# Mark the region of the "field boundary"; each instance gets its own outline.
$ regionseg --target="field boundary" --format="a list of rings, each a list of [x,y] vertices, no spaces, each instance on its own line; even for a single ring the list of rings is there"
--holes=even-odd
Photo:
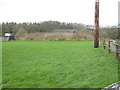
[[[107,49],[108,49],[109,54],[111,52],[112,52],[116,53],[116,57],[119,61],[120,57],[120,45],[119,45],[117,40],[111,40],[113,39],[109,40],[105,40],[104,38],[103,43],[104,50]]]

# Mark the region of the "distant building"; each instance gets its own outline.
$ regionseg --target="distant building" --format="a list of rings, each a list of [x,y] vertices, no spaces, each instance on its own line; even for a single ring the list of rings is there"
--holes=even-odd
[[[53,30],[53,32],[65,32],[74,33],[79,31],[75,29],[74,29],[55,29],[57,30]]]
[[[5,41],[10,41],[15,40],[15,38],[13,34],[9,33],[5,33],[4,38]]]
[[[94,30],[94,26],[92,25],[86,25],[86,29],[89,30]]]

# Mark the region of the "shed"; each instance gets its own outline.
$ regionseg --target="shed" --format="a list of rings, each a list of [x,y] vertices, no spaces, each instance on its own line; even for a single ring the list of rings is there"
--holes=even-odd
[[[5,41],[10,41],[15,40],[14,34],[9,33],[5,33],[4,38]]]

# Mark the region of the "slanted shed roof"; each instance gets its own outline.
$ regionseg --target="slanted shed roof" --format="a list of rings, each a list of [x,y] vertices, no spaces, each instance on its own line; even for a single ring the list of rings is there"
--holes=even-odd
[[[4,37],[5,36],[9,36],[7,37],[11,36],[15,36],[14,35],[9,33],[5,33]]]
[[[11,34],[9,33],[5,33],[4,37],[5,36],[11,36]]]

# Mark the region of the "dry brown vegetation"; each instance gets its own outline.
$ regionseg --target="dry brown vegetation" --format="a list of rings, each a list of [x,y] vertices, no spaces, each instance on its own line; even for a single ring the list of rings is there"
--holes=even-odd
[[[94,38],[94,31],[90,30],[81,30],[78,32],[73,33],[71,32],[72,33],[68,32],[41,32],[29,33],[23,28],[19,28],[15,35],[17,40],[93,40]],[[116,28],[100,28],[99,35],[101,41],[103,38],[110,39],[116,39],[118,36],[118,29]]]
[[[79,32],[74,33],[62,32],[41,32],[33,33],[27,34],[29,33],[24,32],[24,30],[19,30],[16,34],[16,39],[19,40],[93,40],[93,32],[91,31],[82,30]]]

